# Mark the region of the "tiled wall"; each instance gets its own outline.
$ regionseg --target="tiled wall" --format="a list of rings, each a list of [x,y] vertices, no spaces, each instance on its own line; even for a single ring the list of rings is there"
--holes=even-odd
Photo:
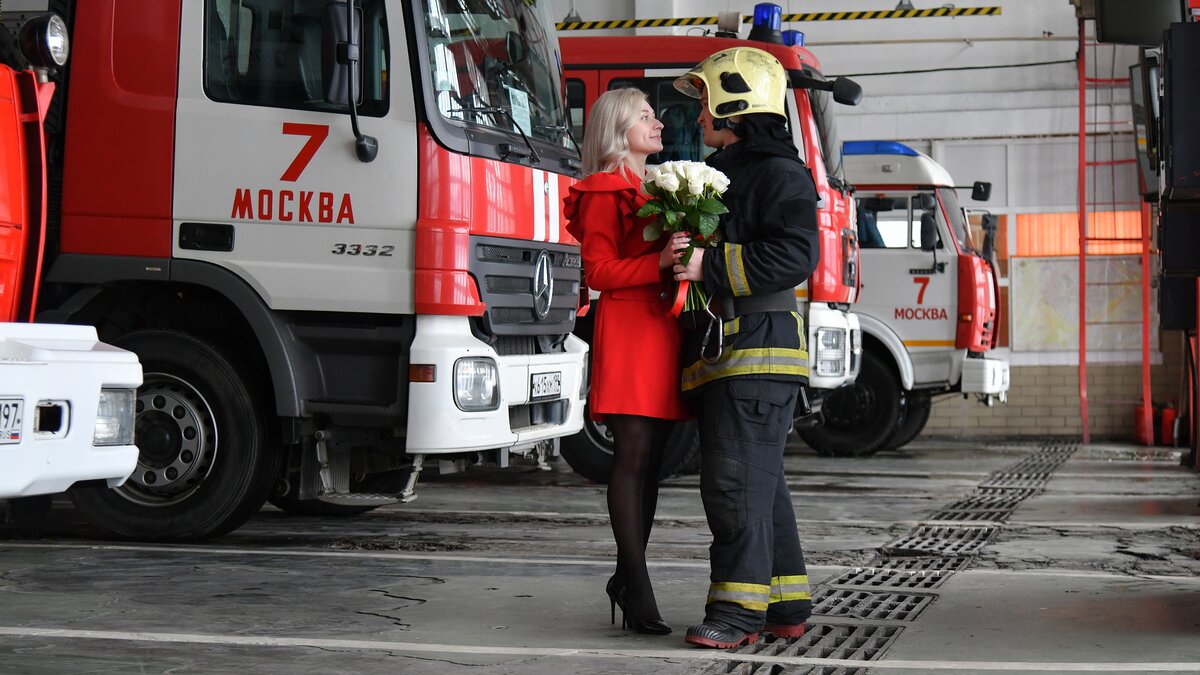
[[[922,435],[947,437],[1004,436],[1058,436],[1081,435],[1078,370],[1077,366],[1027,366],[1012,368],[1008,402],[988,408],[972,399],[964,400],[960,394],[936,397],[929,422]],[[1141,403],[1141,364],[1115,365],[1088,364],[1088,399],[1090,432],[1093,440],[1106,439],[1132,441],[1134,430],[1134,406]],[[1151,368],[1152,403],[1173,403],[1178,410],[1186,396],[1183,383],[1183,345],[1179,332],[1163,332],[1161,341],[1162,363]]]

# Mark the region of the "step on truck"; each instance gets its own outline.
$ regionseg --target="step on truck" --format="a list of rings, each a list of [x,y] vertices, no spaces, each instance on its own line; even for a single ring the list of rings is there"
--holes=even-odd
[[[135,392],[143,377],[135,354],[99,342],[94,327],[31,323],[37,282],[37,256],[46,227],[44,123],[55,86],[47,73],[66,64],[70,47],[65,25],[57,15],[43,15],[25,22],[18,30],[19,39],[4,29],[0,35],[0,157],[0,288],[11,289],[0,296],[0,499],[39,497],[62,492],[76,484],[90,481],[105,489],[122,485],[136,466],[138,451],[133,443]],[[8,505],[10,520],[18,509],[12,501]],[[37,500],[38,504],[48,508],[48,500]]]
[[[572,334],[579,301],[580,255],[565,229],[558,202],[578,173],[578,155],[567,134],[558,43],[547,2],[535,0],[52,0],[43,6],[65,18],[75,50],[50,113],[50,197],[58,207],[49,225],[37,305],[39,320],[93,325],[101,339],[137,353],[145,370],[137,414],[138,466],[120,489],[71,491],[76,507],[103,532],[126,538],[191,540],[233,530],[269,500],[287,512],[351,514],[414,497],[415,480],[424,465],[453,469],[483,459],[505,465],[515,453],[543,461],[557,451],[557,439],[581,429],[587,345]],[[6,2],[5,21],[22,19]]]
[[[998,341],[998,278],[994,256],[995,218],[984,217],[984,242],[975,242],[951,174],[928,156],[897,142],[860,141],[844,143],[845,171],[855,188],[862,262],[862,288],[855,309],[862,323],[864,342],[862,371],[853,387],[833,396],[826,406],[826,425],[803,433],[817,451],[837,455],[865,455],[909,444],[922,430],[930,417],[933,397],[956,394],[975,397],[985,405],[1006,401],[1009,382],[1009,361],[990,354]],[[973,201],[987,201],[992,185],[977,181],[969,188]]]
[[[673,81],[707,56],[724,49],[746,45],[767,51],[779,59],[791,78],[786,102],[788,126],[817,187],[820,264],[807,282],[796,288],[797,309],[807,328],[810,361],[809,412],[797,411],[796,429],[819,424],[826,397],[853,382],[859,368],[861,333],[857,317],[850,311],[858,294],[859,255],[853,202],[842,170],[841,145],[837,135],[834,103],[855,104],[861,99],[861,87],[846,78],[826,79],[815,56],[803,47],[793,31],[779,31],[778,5],[768,5],[747,39],[739,39],[734,32],[722,32],[729,37],[663,35],[562,37],[567,83],[567,98],[577,138],[582,138],[582,128],[591,106],[600,94],[614,88],[635,87],[645,91],[663,126],[663,151],[648,159],[651,164],[674,160],[702,161],[712,150],[704,146],[698,120],[700,102],[675,90]],[[562,455],[580,475],[606,483],[612,464],[612,437],[606,426],[585,418],[583,431],[562,443]],[[662,470],[664,477],[689,464],[698,443],[695,422],[677,424],[669,438]],[[590,316],[584,316],[577,325],[577,334],[590,342]]]

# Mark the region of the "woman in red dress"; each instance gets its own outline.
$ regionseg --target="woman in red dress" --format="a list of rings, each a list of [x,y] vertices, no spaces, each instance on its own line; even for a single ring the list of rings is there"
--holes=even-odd
[[[608,484],[607,503],[617,548],[617,570],[605,587],[612,604],[621,606],[624,624],[641,633],[668,634],[672,630],[660,617],[646,566],[645,550],[656,509],[659,473],[666,437],[673,421],[689,418],[681,397],[679,359],[681,335],[675,319],[665,312],[659,299],[661,272],[672,267],[679,253],[667,241],[644,241],[643,229],[652,220],[634,215],[648,197],[641,190],[647,157],[662,150],[661,125],[640,89],[626,88],[605,92],[594,104],[587,124],[582,151],[584,180],[572,187],[564,205],[568,231],[580,242],[587,285],[601,294],[596,308],[589,404],[591,418],[606,422],[614,436],[613,468]]]

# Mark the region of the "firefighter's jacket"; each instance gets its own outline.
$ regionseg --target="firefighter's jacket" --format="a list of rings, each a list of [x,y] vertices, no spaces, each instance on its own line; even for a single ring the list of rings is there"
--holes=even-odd
[[[729,210],[720,220],[724,244],[705,250],[702,267],[704,288],[712,298],[729,306],[730,300],[791,290],[809,278],[820,258],[816,208],[817,194],[811,175],[791,144],[746,138],[717,151],[708,158],[708,164],[726,174],[731,184],[721,199]],[[701,346],[705,332],[703,328],[685,332],[681,362],[683,369],[681,386],[685,394],[695,394],[708,383],[728,376],[806,382],[809,375],[806,331],[802,317],[796,312],[767,311],[744,314],[723,322],[723,351],[714,364],[701,359]],[[710,344],[707,353],[711,361],[714,351]]]

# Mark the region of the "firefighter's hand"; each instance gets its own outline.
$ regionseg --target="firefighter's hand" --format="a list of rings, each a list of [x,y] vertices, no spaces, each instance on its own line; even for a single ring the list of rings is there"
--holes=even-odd
[[[690,259],[685,266],[680,260],[673,266],[674,278],[679,281],[685,280],[696,281],[703,281],[703,269],[702,265],[705,249],[701,247],[694,248]]]
[[[686,249],[688,244],[688,235],[684,232],[674,232],[668,240],[667,244],[660,253],[659,260],[659,269],[665,269],[673,267]]]

